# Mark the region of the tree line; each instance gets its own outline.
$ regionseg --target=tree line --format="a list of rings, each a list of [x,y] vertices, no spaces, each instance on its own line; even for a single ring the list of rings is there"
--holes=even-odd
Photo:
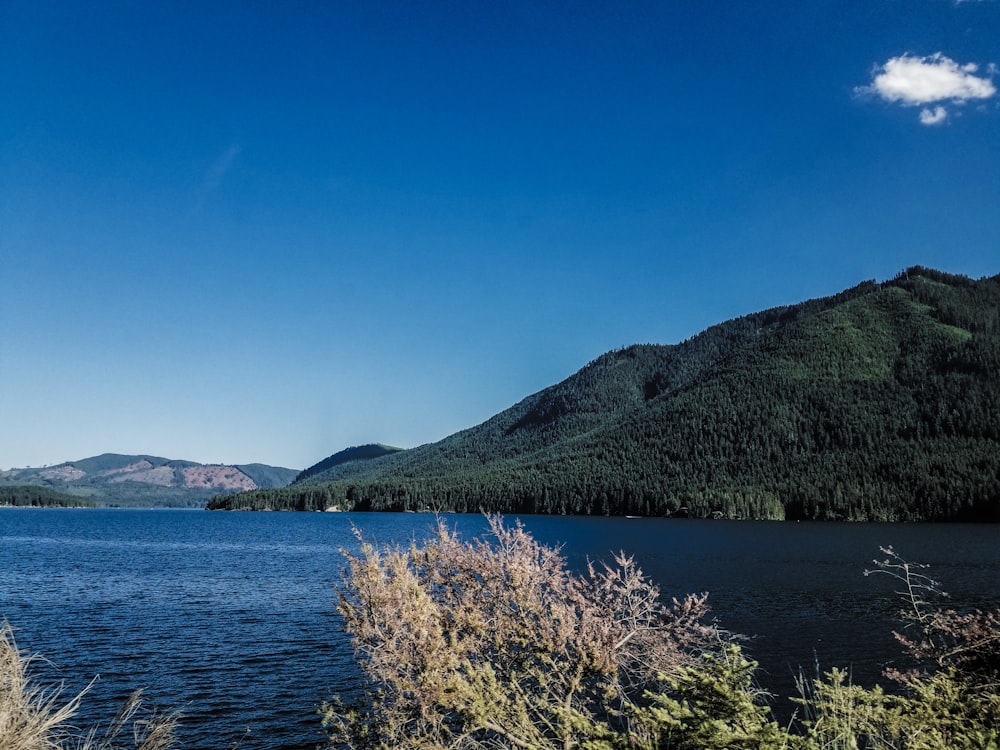
[[[20,485],[4,486],[0,485],[0,506],[27,507],[94,507],[94,503],[88,499],[60,492],[44,486]]]

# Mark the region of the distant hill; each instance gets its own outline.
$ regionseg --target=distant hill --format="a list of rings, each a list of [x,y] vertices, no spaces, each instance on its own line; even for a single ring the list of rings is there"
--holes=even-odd
[[[834,296],[758,312],[717,325],[677,345],[636,345],[607,353],[562,382],[537,393],[479,425],[429,445],[370,459],[315,467],[286,489],[252,491],[210,501],[211,508],[284,508],[310,510],[331,506],[361,510],[440,510],[814,519],[891,520],[947,519],[1000,520],[1000,276],[977,280],[914,266],[884,284],[868,281]]]
[[[276,467],[257,463],[249,464],[234,465],[234,467],[250,478],[252,482],[260,488],[268,488],[283,487],[289,485],[298,475],[296,470],[280,467]]]
[[[124,455],[110,453],[47,467],[14,469],[0,473],[0,489],[17,485],[39,486],[98,505],[135,506],[201,507],[209,497],[222,493],[286,486],[295,478],[297,470],[254,464],[237,466],[200,464],[195,462],[144,455]]]
[[[299,473],[294,479],[295,483],[303,482],[312,477],[317,477],[334,468],[350,462],[365,461],[398,452],[404,449],[380,444],[369,444],[343,449]]]

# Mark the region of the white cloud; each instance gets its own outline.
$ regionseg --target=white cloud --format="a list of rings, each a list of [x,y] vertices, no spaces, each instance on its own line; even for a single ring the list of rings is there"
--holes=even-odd
[[[920,122],[925,125],[936,125],[944,122],[948,115],[946,108],[939,105],[933,109],[927,108],[922,109],[920,113]]]
[[[888,102],[909,106],[916,106],[938,103],[934,108],[925,107],[920,114],[920,121],[926,125],[939,124],[947,118],[948,112],[944,104],[961,104],[973,99],[986,99],[995,95],[997,90],[991,79],[997,70],[991,64],[988,69],[989,76],[974,75],[979,69],[975,63],[960,64],[939,52],[929,56],[921,57],[906,54],[892,58],[874,69],[872,82],[869,86],[857,88],[858,93],[874,94]]]

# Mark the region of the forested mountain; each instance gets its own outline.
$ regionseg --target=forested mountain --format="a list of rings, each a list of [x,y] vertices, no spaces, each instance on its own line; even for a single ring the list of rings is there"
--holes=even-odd
[[[426,510],[705,516],[761,518],[880,520],[910,519],[1000,520],[1000,276],[977,280],[916,267],[885,283],[866,282],[835,296],[763,311],[722,323],[676,346],[635,345],[605,354],[562,382],[529,397],[484,423],[435,443],[361,462],[349,462],[312,472],[285,490],[248,492],[211,501],[209,508],[323,509],[332,505],[357,510]]]
[[[239,465],[209,465],[145,455],[125,455],[108,453],[88,458],[40,468],[23,468],[0,472],[0,488],[16,485],[46,487],[60,493],[81,499],[92,505],[200,507],[212,496],[220,492],[287,486],[297,474],[295,470],[258,464]]]
[[[295,477],[294,482],[298,483],[321,474],[349,462],[364,461],[401,451],[400,448],[378,444],[369,444],[345,449],[334,454],[301,472]]]

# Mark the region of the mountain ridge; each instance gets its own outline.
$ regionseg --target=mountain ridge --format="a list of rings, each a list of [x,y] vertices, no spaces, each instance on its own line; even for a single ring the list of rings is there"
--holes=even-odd
[[[296,470],[259,464],[228,465],[224,464],[203,464],[192,461],[137,454],[106,453],[86,458],[38,468],[15,468],[0,472],[2,486],[42,486],[101,505],[200,507],[210,497],[219,493],[273,488],[288,485],[297,474]]]
[[[365,461],[344,463],[314,472],[285,490],[249,492],[211,501],[209,508],[267,507],[309,510],[335,506],[360,510],[440,510],[648,515],[687,513],[700,516],[869,520],[1000,519],[1000,276],[972,279],[916,266],[885,282],[866,281],[838,294],[752,313],[717,324],[676,345],[637,344],[603,354],[564,380],[527,397],[480,424],[430,444]]]

